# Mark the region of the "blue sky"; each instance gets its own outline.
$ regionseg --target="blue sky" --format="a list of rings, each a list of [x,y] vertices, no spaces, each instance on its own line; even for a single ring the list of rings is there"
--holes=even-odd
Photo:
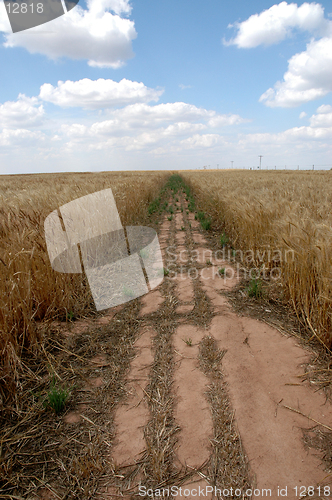
[[[319,168],[332,168],[332,6],[328,1],[299,3],[267,1],[187,0],[91,0],[83,2],[63,16],[41,26],[17,33],[12,33],[3,4],[0,0],[0,173],[150,169],[216,168],[243,167],[256,167],[262,154],[262,167],[309,168],[313,163]]]

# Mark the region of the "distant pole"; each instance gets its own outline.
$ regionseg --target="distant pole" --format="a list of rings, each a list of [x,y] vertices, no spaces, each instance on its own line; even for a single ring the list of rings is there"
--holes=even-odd
[[[314,170],[314,165],[312,166],[313,168],[312,169]]]
[[[217,169],[219,169],[219,164],[217,164]]]
[[[260,161],[260,167],[259,167],[261,170],[261,160],[263,156],[264,155],[259,155]]]
[[[275,169],[276,171],[276,167],[275,165]]]
[[[299,164],[298,166],[298,171],[299,169]]]
[[[231,167],[233,170],[233,165],[234,161],[231,161]]]

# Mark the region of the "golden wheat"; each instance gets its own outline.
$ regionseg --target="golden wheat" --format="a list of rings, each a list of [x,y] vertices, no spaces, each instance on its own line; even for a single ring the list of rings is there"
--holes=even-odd
[[[41,330],[38,325],[58,317],[66,318],[68,313],[77,316],[93,311],[93,302],[89,288],[83,275],[56,273],[51,267],[47,252],[44,234],[44,220],[50,212],[76,198],[111,187],[114,195],[123,226],[142,221],[146,215],[149,202],[158,195],[167,174],[159,172],[104,172],[100,173],[80,173],[17,175],[0,177],[0,265],[1,272],[0,291],[0,399],[6,400],[15,393],[22,368],[22,352],[32,351],[38,348]]]
[[[230,170],[209,172],[182,172],[182,176],[192,187],[197,197],[199,206],[221,223],[237,252],[244,260],[247,255],[253,256],[251,265],[265,270],[280,269],[280,281],[287,297],[298,315],[312,331],[312,335],[317,337],[330,349],[332,345],[332,284],[332,171],[311,172],[239,171]]]

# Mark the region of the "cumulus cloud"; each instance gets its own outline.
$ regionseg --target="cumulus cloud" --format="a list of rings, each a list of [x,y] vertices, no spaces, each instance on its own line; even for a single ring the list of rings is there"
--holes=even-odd
[[[164,90],[157,90],[146,87],[143,83],[136,82],[125,79],[118,82],[108,79],[100,79],[93,81],[87,78],[77,81],[59,81],[56,88],[50,84],[46,83],[41,86],[39,96],[42,100],[47,101],[62,107],[81,107],[87,109],[96,109],[123,106],[131,103],[157,101]]]
[[[19,129],[40,126],[44,117],[44,109],[42,105],[38,105],[38,99],[34,97],[32,98],[28,98],[23,94],[19,94],[17,101],[8,101],[0,105],[0,127],[11,128],[19,127]]]
[[[88,10],[83,9],[78,5],[66,14],[48,23],[20,32],[12,34],[8,28],[9,23],[4,17],[6,13],[2,1],[0,12],[0,30],[6,32],[4,47],[23,47],[31,53],[43,54],[52,59],[67,57],[73,59],[87,59],[90,66],[119,68],[126,60],[133,57],[131,42],[137,35],[133,21],[123,17],[132,11],[128,0],[88,0]]]
[[[61,129],[63,136],[69,140],[71,144],[88,144],[91,149],[123,148],[127,151],[136,150],[142,150],[151,151],[151,146],[161,148],[165,147],[173,150],[195,148],[206,148],[214,145],[218,134],[206,134],[200,135],[200,132],[210,129],[238,124],[246,120],[237,115],[221,115],[212,110],[208,110],[181,102],[176,102],[156,105],[140,104],[129,105],[121,109],[117,109],[110,112],[110,119],[98,121],[88,126],[80,124],[63,125]]]
[[[155,151],[167,150],[175,152],[188,150],[212,148],[220,143],[221,135],[213,132],[224,127],[229,127],[248,121],[235,114],[220,114],[215,111],[182,102],[155,104],[147,104],[152,100],[157,101],[163,90],[150,89],[141,83],[124,80],[118,81],[100,79],[95,81],[84,79],[77,81],[58,82],[57,86],[46,84],[41,86],[39,96],[29,98],[22,94],[15,102],[8,101],[0,105],[0,124],[3,128],[0,137],[0,144],[8,147],[21,144],[25,149],[30,144],[32,151],[40,139],[38,149],[45,148],[45,144],[56,144],[52,148],[63,153],[87,153],[97,150],[117,150],[121,154],[127,151],[136,151],[151,154]],[[84,120],[71,123],[67,110],[64,124],[57,114],[55,119],[46,119],[42,101],[50,102],[62,108],[78,107],[95,110],[108,108],[106,120],[97,113],[89,113]],[[40,125],[40,130],[32,133],[27,129]]]
[[[317,147],[317,151],[319,150],[319,146],[322,145],[326,148],[326,141],[328,141],[328,147],[330,147],[330,142],[332,138],[332,121],[328,127],[327,121],[323,126],[310,126],[294,127],[278,133],[260,133],[248,134],[240,136],[238,141],[239,147],[248,147],[260,145],[268,146],[270,148],[287,147],[292,148],[292,152],[294,155],[294,149],[300,150]]]
[[[296,31],[306,31],[315,36],[306,46],[306,50],[291,57],[288,62],[288,69],[282,81],[276,82],[274,86],[266,90],[261,96],[259,101],[270,107],[294,107],[313,100],[321,98],[332,91],[332,22],[324,17],[324,9],[319,3],[304,3],[300,6],[294,3],[288,4],[284,1],[260,13],[252,15],[245,21],[234,25],[237,29],[237,36],[224,44],[229,45],[235,45],[240,48],[252,48],[261,45],[269,45],[280,42],[290,36]]]
[[[319,40],[312,40],[308,45],[304,52],[295,55],[289,60],[288,71],[285,73],[283,82],[277,82],[274,87],[269,89],[260,97],[260,101],[270,107],[294,107],[313,100],[323,97],[332,91],[332,36],[329,38],[325,37]]]
[[[190,122],[201,121],[207,121],[210,127],[224,126],[238,124],[247,121],[238,115],[222,115],[217,113],[213,110],[207,110],[203,108],[199,108],[194,105],[181,102],[168,103],[151,106],[144,104],[134,104],[115,112],[114,115],[119,120],[124,121],[132,127],[148,125],[150,126],[159,124],[163,122],[176,121]]]
[[[44,141],[45,138],[43,133],[39,131],[32,131],[25,129],[14,129],[16,130],[8,129],[3,129],[0,135],[0,145],[3,146],[13,147],[11,146],[30,147],[40,145],[41,141]]]
[[[228,41],[223,40],[225,45],[235,45],[241,48],[253,48],[262,45],[270,45],[281,41],[289,37],[295,29],[303,31],[325,35],[331,32],[330,26],[330,22],[324,18],[324,9],[320,4],[312,3],[303,3],[299,8],[296,3],[288,4],[285,1],[273,6],[259,14],[255,14],[249,17],[246,21],[228,26],[235,27],[238,31],[236,37]]]
[[[310,119],[310,126],[313,127],[331,127],[332,129],[332,106],[330,105],[323,105],[319,107],[318,106],[316,113]]]
[[[86,136],[89,128],[81,124],[74,124],[70,125],[64,124],[61,127],[61,131],[66,135],[69,137],[76,138],[82,138]]]
[[[193,136],[181,141],[180,145],[186,149],[193,149],[210,148],[217,145],[218,143],[223,142],[223,137],[218,134],[206,134],[200,135],[195,133]]]

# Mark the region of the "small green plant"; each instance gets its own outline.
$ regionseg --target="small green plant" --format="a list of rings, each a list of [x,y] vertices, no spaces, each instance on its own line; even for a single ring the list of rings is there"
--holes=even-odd
[[[210,230],[211,226],[211,220],[209,219],[202,219],[200,222],[203,229],[206,230]]]
[[[250,283],[247,289],[248,296],[251,297],[260,298],[262,295],[262,285],[260,280],[256,278],[253,278],[250,282]]]
[[[181,212],[183,212],[183,207],[181,205]]]
[[[186,211],[186,215],[189,215],[189,213],[190,212]]]
[[[190,338],[186,339],[182,339],[187,345],[191,347],[192,345],[192,339]]]
[[[169,209],[169,213],[172,214],[174,213],[174,210],[173,206],[170,206]]]
[[[185,227],[183,226],[181,226],[181,231],[185,231]]]
[[[45,400],[44,400],[43,404],[45,408],[51,408],[56,414],[60,414],[64,409],[67,401],[70,395],[68,389],[64,389],[59,387],[57,387],[55,377],[53,377],[50,387]]]
[[[67,318],[67,320],[71,321],[75,319],[75,316],[73,311],[69,311],[66,316]]]
[[[168,221],[172,221],[173,217],[172,215],[168,217]]]
[[[224,276],[226,271],[225,268],[220,268],[218,271],[218,272],[220,276]]]
[[[169,274],[169,270],[165,268],[163,268],[163,272],[164,276],[168,276]]]
[[[188,204],[188,209],[192,212],[196,211],[195,210],[195,201],[193,197],[190,197]],[[187,200],[188,202],[188,197]]]
[[[151,202],[148,208],[148,212],[150,216],[151,215],[159,209],[160,201],[161,201],[160,198],[157,198]]]
[[[220,243],[223,248],[227,243],[228,243],[229,239],[225,233],[223,233],[220,237]]]
[[[212,266],[212,263],[210,259],[207,259],[206,261],[206,265],[211,266]]]

